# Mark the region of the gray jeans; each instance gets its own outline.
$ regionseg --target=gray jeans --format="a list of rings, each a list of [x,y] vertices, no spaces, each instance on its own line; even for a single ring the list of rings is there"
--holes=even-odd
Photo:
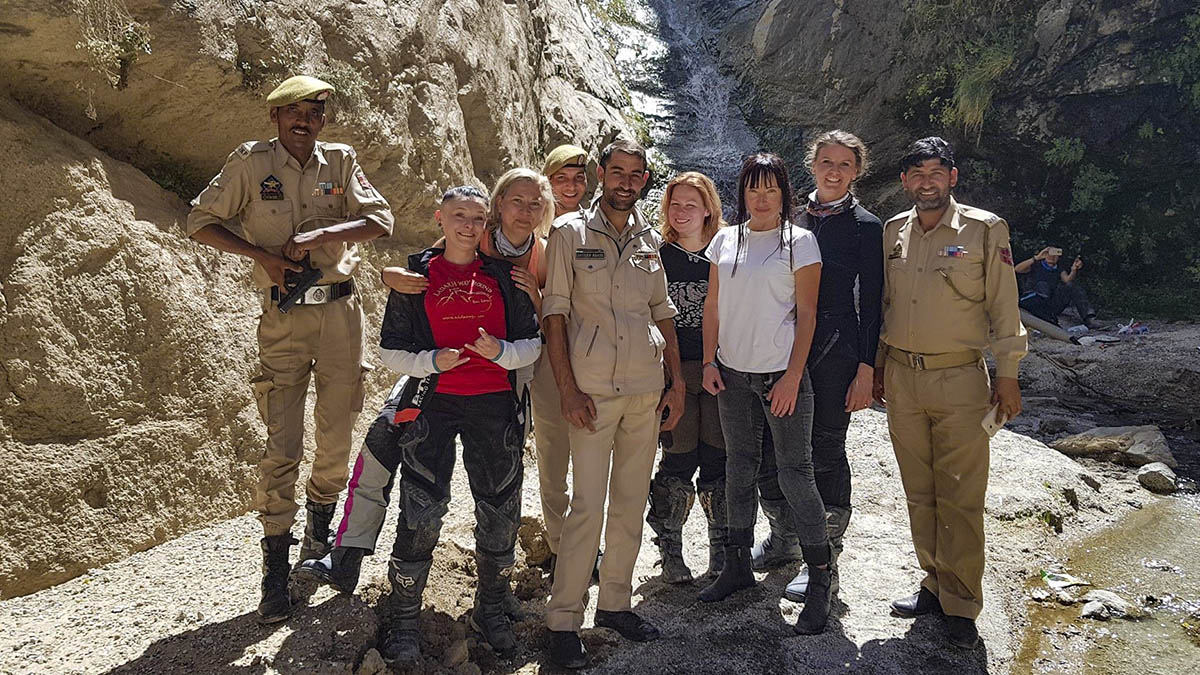
[[[830,556],[824,505],[815,484],[811,440],[814,400],[812,385],[806,370],[797,397],[795,411],[787,417],[775,417],[766,396],[783,373],[745,373],[721,365],[720,371],[725,387],[718,395],[719,412],[727,452],[726,481],[729,540],[731,545],[748,546],[752,543],[753,529],[757,513],[756,483],[762,456],[763,425],[765,420],[772,434],[780,488],[790,505],[806,563],[819,566],[828,563]]]

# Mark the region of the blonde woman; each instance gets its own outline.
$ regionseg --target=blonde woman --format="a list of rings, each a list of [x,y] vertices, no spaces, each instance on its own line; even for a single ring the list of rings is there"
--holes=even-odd
[[[708,576],[719,573],[723,563],[726,534],[725,479],[725,452],[716,397],[704,390],[701,383],[703,355],[702,323],[710,266],[705,250],[723,222],[720,197],[712,180],[699,172],[686,172],[673,177],[664,191],[659,217],[664,243],[659,254],[667,276],[669,294],[678,311],[675,320],[686,390],[686,401],[682,418],[674,429],[661,435],[663,455],[651,484],[650,507],[646,520],[655,533],[662,560],[662,581],[675,584],[690,582],[693,576],[682,555],[682,529],[697,493],[708,521],[709,553]],[[694,487],[692,481],[698,470],[700,478]]]

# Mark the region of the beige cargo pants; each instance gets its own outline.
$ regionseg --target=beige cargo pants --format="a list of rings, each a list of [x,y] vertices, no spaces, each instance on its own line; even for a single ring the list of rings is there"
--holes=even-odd
[[[920,584],[938,597],[945,614],[975,619],[983,607],[984,538],[983,517],[989,467],[989,438],[980,424],[990,406],[990,384],[982,359],[974,364],[934,370],[915,370],[890,358],[886,361],[885,386],[890,434],[906,494],[912,537],[918,561],[926,576]]]
[[[631,608],[632,574],[639,551],[652,470],[657,449],[659,414],[655,411],[661,396],[656,391],[644,394],[612,396],[590,395],[596,407],[595,431],[569,427],[573,488],[569,511],[563,525],[552,593],[546,609],[546,626],[553,631],[577,631],[581,628],[584,610],[583,597],[589,586],[603,529],[605,533],[604,555],[600,568],[600,585],[597,609],[622,612]]]
[[[559,394],[548,354],[549,349],[543,349],[540,358],[536,363],[531,388],[535,443],[539,480],[539,491],[548,543],[552,552],[558,554],[563,524],[569,502],[567,480],[570,457],[569,423],[562,415]]]
[[[257,406],[267,430],[266,448],[260,463],[255,505],[266,536],[289,533],[296,514],[295,486],[304,452],[304,413],[310,373],[316,376],[315,430],[316,450],[306,492],[308,499],[321,504],[334,503],[346,485],[352,430],[363,405],[365,372],[370,368],[364,364],[362,347],[364,315],[357,293],[322,305],[297,305],[284,315],[268,300],[258,326],[260,373],[252,380]]]

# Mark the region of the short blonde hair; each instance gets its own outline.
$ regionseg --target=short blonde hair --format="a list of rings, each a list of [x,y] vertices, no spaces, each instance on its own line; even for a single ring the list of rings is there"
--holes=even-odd
[[[541,174],[528,168],[514,168],[503,174],[497,181],[491,193],[487,224],[488,231],[493,232],[500,227],[500,201],[514,183],[521,181],[531,181],[538,187],[543,206],[540,221],[535,225],[534,234],[541,237],[547,237],[555,214],[554,199],[549,180]]]
[[[714,182],[704,174],[692,170],[677,175],[668,182],[663,194],[659,215],[659,222],[664,241],[670,243],[678,240],[678,234],[670,224],[668,214],[668,209],[675,186],[686,185],[697,189],[701,195],[705,210],[709,212],[702,229],[702,235],[709,240],[719,228],[726,225],[723,218],[721,201]]]

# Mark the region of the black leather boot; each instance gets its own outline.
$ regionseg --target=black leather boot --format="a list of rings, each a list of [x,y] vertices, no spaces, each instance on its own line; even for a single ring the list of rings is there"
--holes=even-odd
[[[831,572],[831,593],[837,595],[840,585],[840,577],[838,565],[838,559],[843,548],[843,536],[847,528],[851,513],[851,509],[843,507],[831,507],[826,516],[827,532],[831,547],[831,558],[829,563]],[[806,565],[788,584],[785,588],[785,597],[790,600],[801,603],[805,601],[809,579],[809,570]]]
[[[729,528],[729,542],[725,549],[725,563],[721,572],[713,582],[699,593],[699,600],[706,602],[713,602],[721,600],[742,589],[751,587],[756,584],[751,565],[751,556],[749,542],[752,537],[752,530],[737,530]]]
[[[289,534],[264,536],[260,542],[263,555],[263,560],[260,603],[257,608],[257,619],[259,623],[270,624],[285,620],[290,615],[291,607],[288,586],[290,547],[298,542]]]
[[[432,560],[409,562],[393,558],[389,564],[388,577],[391,584],[391,592],[388,597],[390,620],[385,628],[380,653],[389,666],[410,667],[417,665],[421,659],[419,633],[419,620],[422,596],[427,580]]]
[[[712,577],[719,575],[724,566],[727,539],[725,487],[723,483],[708,489],[701,488],[698,495],[707,520],[708,528],[709,554],[709,565],[705,576]]]
[[[301,545],[298,562],[323,558],[329,553],[331,546],[330,541],[331,523],[336,507],[336,502],[328,504],[319,504],[307,499],[305,504],[306,516],[306,523],[305,532]]]
[[[770,528],[770,533],[767,538],[752,547],[752,568],[759,571],[784,565],[802,559],[802,553],[792,519],[791,505],[785,499],[758,499],[763,512],[767,517]]]
[[[808,635],[815,635],[823,632],[827,623],[832,594],[830,585],[832,572],[828,567],[810,567],[805,605],[799,616],[794,629],[797,634]]]
[[[498,559],[490,555],[477,552],[475,557],[479,579],[475,599],[475,604],[470,617],[470,626],[482,635],[493,650],[503,659],[511,658],[518,651],[518,643],[508,618],[504,610],[504,598],[510,587],[507,572]]]
[[[362,559],[366,553],[366,549],[351,547],[334,547],[324,558],[302,561],[297,569],[297,574],[334,587],[339,591],[348,595],[354,593],[360,576]]]
[[[655,541],[660,551],[662,572],[661,579],[667,583],[674,584],[689,583],[692,579],[692,574],[683,557],[682,546],[682,529],[694,501],[694,492],[691,484],[673,476],[664,477],[660,474],[652,480],[649,498],[650,506],[646,521],[656,534]]]

